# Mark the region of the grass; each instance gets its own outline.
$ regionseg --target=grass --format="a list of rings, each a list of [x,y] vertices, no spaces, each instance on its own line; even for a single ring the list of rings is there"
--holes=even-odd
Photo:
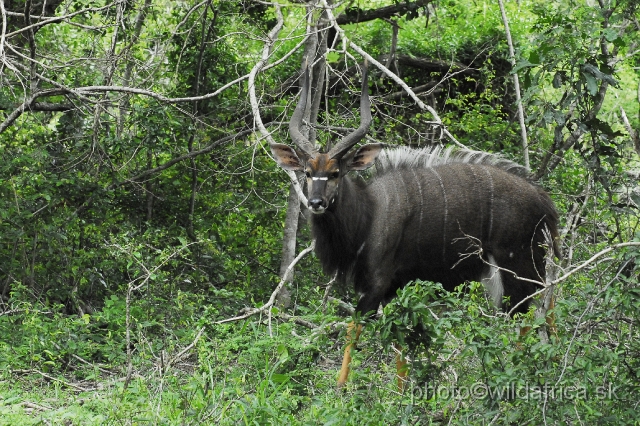
[[[344,329],[333,327],[344,318],[310,308],[301,322],[253,317],[239,322],[216,325],[205,316],[182,322],[181,329],[134,326],[130,380],[127,384],[127,359],[122,328],[92,327],[93,317],[79,320],[31,311],[0,318],[0,425],[270,425],[334,425],[525,424],[637,424],[638,381],[632,366],[637,361],[638,339],[619,341],[611,338],[608,310],[588,311],[587,298],[573,299],[568,295],[556,305],[558,338],[543,344],[534,332],[522,337],[515,331],[518,325],[542,326],[544,319],[533,321],[533,315],[514,320],[492,313],[480,289],[472,289],[463,297],[441,295],[436,304],[423,303],[434,290],[431,285],[416,285],[399,294],[375,323],[366,325],[353,360],[350,380],[344,390],[335,389],[344,341]],[[409,385],[403,394],[396,388],[394,352],[387,347],[397,335],[405,335],[405,349],[418,341],[421,346],[409,352],[412,362]],[[617,297],[629,294],[624,287],[612,287],[607,300],[618,307]],[[587,320],[591,324],[590,333],[574,333]],[[486,392],[511,388],[518,394],[491,394]],[[600,389],[614,389],[612,395],[598,395]],[[624,328],[624,335],[636,336],[638,331]],[[174,358],[186,348],[190,348],[180,360]],[[545,396],[545,385],[555,392]],[[448,309],[438,310],[437,304],[446,304]],[[205,332],[195,341],[202,326]],[[313,329],[303,324],[317,324]]]

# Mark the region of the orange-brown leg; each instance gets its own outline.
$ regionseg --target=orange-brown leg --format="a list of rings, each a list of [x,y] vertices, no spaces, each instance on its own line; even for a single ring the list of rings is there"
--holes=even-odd
[[[520,328],[520,333],[519,331],[520,336],[525,336],[531,329],[531,327],[527,326]],[[516,342],[516,348],[519,350],[523,350],[522,344],[520,342]]]
[[[402,393],[407,380],[407,374],[408,366],[406,361],[402,355],[402,347],[398,344],[394,342],[394,347],[397,352],[396,356],[397,376],[397,383],[399,392]]]
[[[338,383],[339,388],[343,387],[347,380],[349,372],[349,367],[351,360],[351,351],[357,342],[362,331],[363,326],[358,324],[357,329],[354,322],[350,322],[348,326],[347,331],[347,344],[345,350],[341,369],[339,374]],[[356,328],[355,336],[352,329]]]
[[[557,328],[555,324],[555,314],[552,312],[546,314],[545,320],[547,325],[547,329],[549,334],[557,337]],[[527,334],[531,329],[529,326],[520,328],[520,335],[523,336]],[[554,309],[555,305],[555,300],[553,297],[550,299],[549,306],[547,311]]]

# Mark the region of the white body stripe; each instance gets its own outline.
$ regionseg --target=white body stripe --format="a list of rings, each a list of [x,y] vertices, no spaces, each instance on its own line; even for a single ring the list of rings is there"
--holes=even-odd
[[[492,254],[487,255],[487,263],[481,275],[481,280],[490,298],[495,306],[499,308],[502,307],[502,300],[504,293],[504,289],[501,277],[501,272],[497,266],[496,261]]]

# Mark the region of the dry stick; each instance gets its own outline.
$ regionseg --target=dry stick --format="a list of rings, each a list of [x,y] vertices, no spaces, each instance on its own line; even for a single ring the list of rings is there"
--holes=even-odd
[[[340,308],[346,311],[352,316],[355,312],[355,308],[351,305],[349,303],[345,302],[340,299],[332,297],[333,296],[327,296],[327,301],[333,302],[337,304]]]
[[[112,372],[95,365],[95,364],[90,362],[75,354],[71,354],[72,357],[81,362],[92,367],[96,368],[101,372],[107,374],[112,374]],[[54,342],[53,341],[53,345],[59,350],[62,350],[61,346]]]
[[[300,259],[313,250],[315,246],[315,240],[313,240],[309,247],[300,252],[300,254],[294,259],[286,270],[280,282],[273,292],[269,300],[261,307],[252,309],[242,315],[218,321],[214,323],[215,325],[245,319],[258,313],[263,312],[272,307],[278,294],[286,282],[293,269]]]
[[[199,330],[194,340],[174,357],[170,360],[167,363],[165,370],[169,368],[174,364],[180,361],[186,353],[192,349],[196,345],[203,333],[205,329],[203,325]]]
[[[290,320],[299,325],[303,326],[312,330],[315,330],[319,328],[319,326],[309,321],[308,321],[282,312],[277,315],[281,318],[288,321]]]
[[[553,262],[554,255],[553,242],[550,232],[548,232],[548,228],[543,229],[549,244],[549,248],[546,253],[545,272],[545,288],[541,297],[542,301],[535,309],[534,316],[536,319],[543,318],[546,322],[548,327],[541,327],[538,329],[538,333],[541,343],[545,344],[549,342],[549,333],[557,335],[555,328],[555,317],[553,313],[551,317],[548,316],[548,311],[553,304],[553,295],[556,285],[554,284],[549,284],[556,278],[559,267]]]
[[[587,180],[586,187],[580,196],[584,197],[581,206],[576,200],[574,203],[570,211],[567,215],[565,228],[561,230],[559,240],[564,242],[567,247],[566,254],[564,257],[563,261],[565,265],[570,266],[573,260],[574,246],[576,235],[575,229],[576,229],[590,198],[590,191],[592,187],[593,179],[592,177]],[[571,231],[571,235],[567,243],[567,236]]]
[[[519,122],[521,131],[524,165],[528,171],[530,169],[528,148],[527,133],[524,118],[524,114],[520,92],[519,79],[517,72],[513,72],[514,88],[516,96],[516,101],[517,105]],[[509,25],[504,6],[503,0],[499,0],[499,4],[509,49],[510,61],[514,68],[516,64],[515,54],[511,35]]]
[[[259,111],[259,107],[255,91],[255,85],[256,75],[260,72],[267,62],[270,56],[271,51],[279,33],[284,24],[284,19],[279,5],[276,5],[276,9],[277,23],[268,34],[267,39],[262,50],[260,59],[252,69],[248,78],[248,87],[250,95],[250,101],[253,112],[256,125],[262,136],[271,142],[270,132],[268,132],[263,124]]]
[[[66,386],[77,390],[83,392],[87,392],[93,389],[88,388],[84,388],[74,384],[52,376],[38,370],[33,369],[29,370],[14,370],[11,372],[25,374],[32,373],[36,373],[47,379],[58,382]]]
[[[321,305],[323,312],[323,314],[326,309],[326,306],[333,283],[336,281],[337,277],[337,273],[336,273],[331,280],[327,283],[324,295],[322,301]]]
[[[23,406],[26,408],[42,411],[52,410],[53,408],[51,407],[39,405],[35,403],[27,401],[25,401],[18,404]]]

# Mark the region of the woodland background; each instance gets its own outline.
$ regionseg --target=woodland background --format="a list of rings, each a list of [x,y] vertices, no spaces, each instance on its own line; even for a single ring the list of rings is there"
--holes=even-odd
[[[502,2],[477,0],[282,1],[208,0],[198,2],[159,0],[0,0],[0,424],[636,424],[640,392],[640,36],[640,10],[636,0],[510,0]],[[354,295],[322,274],[318,261],[307,250],[312,240],[290,178],[270,158],[269,141],[289,143],[287,124],[298,97],[303,57],[313,58],[315,103],[307,130],[323,145],[357,126],[361,65],[368,57],[374,121],[368,138],[392,145],[460,144],[526,163],[552,197],[560,212],[562,259],[554,259],[548,284],[555,293],[557,336],[517,335],[520,324],[542,329],[543,320],[532,313],[513,319],[493,309],[476,283],[444,297],[433,283],[418,283],[405,289],[363,333],[348,386],[337,393],[335,383]],[[397,393],[391,341],[402,340],[412,361],[411,381],[405,394]],[[485,392],[505,387],[528,391],[515,396]],[[281,279],[297,254],[295,273]]]

